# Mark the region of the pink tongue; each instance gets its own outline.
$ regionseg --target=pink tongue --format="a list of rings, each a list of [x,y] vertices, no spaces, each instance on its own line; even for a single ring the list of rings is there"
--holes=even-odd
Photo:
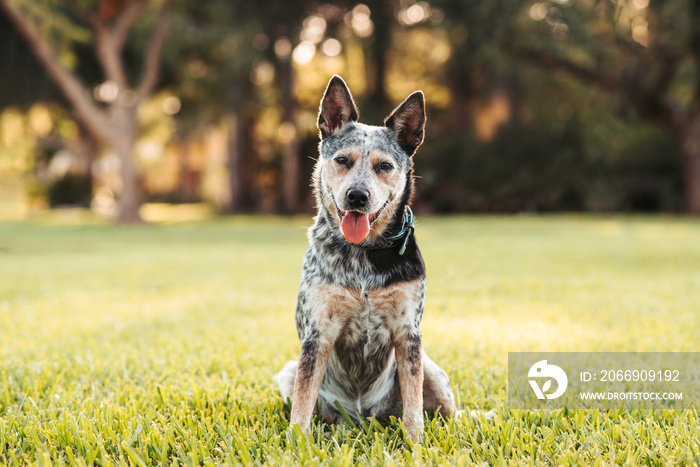
[[[369,232],[370,228],[368,215],[356,212],[348,212],[343,216],[341,223],[341,228],[345,238],[348,242],[355,243],[361,242]]]

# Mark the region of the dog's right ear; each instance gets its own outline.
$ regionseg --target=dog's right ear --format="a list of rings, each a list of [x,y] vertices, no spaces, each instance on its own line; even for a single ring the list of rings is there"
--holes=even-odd
[[[340,76],[334,75],[329,82],[320,105],[318,120],[317,125],[321,133],[322,139],[339,131],[350,121],[358,121],[358,112],[349,89],[346,84]]]

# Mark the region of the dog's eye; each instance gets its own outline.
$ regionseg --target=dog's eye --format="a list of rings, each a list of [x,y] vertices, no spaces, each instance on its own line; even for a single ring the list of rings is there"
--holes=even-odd
[[[335,158],[335,160],[336,162],[341,165],[348,165],[349,161],[349,160],[347,157],[343,156],[339,156]]]
[[[383,161],[385,162],[381,162],[378,167],[381,171],[388,171],[394,168],[393,167],[389,162]]]

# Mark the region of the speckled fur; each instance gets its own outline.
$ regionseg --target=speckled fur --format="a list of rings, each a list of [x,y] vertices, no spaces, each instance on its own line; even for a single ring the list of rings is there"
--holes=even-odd
[[[349,211],[344,194],[348,189],[360,187],[370,192],[366,213],[379,212],[361,246],[380,245],[386,238],[399,232],[405,206],[409,204],[413,193],[413,155],[423,139],[425,119],[423,94],[419,91],[408,97],[387,119],[384,126],[369,126],[357,122],[358,114],[349,90],[341,78],[334,76],[330,81],[321,104],[318,127],[321,131],[320,156],[314,172],[314,184],[318,213],[309,232],[310,245],[304,260],[296,313],[296,326],[302,346],[299,362],[289,362],[276,377],[283,397],[292,401],[291,423],[307,430],[315,406],[328,422],[342,421],[333,402],[338,402],[353,419],[372,416],[401,415],[410,439],[421,441],[424,411],[439,411],[447,418],[455,413],[454,399],[448,376],[422,350],[421,320],[425,301],[425,267],[414,236],[410,237],[404,255],[398,255],[399,245],[386,249],[368,250],[346,241],[342,235],[340,210]],[[336,157],[345,156],[351,163],[338,165]],[[389,162],[392,170],[379,170],[381,162]]]

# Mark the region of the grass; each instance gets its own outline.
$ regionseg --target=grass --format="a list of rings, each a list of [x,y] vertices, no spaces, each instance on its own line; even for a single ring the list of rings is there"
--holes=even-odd
[[[288,432],[287,416],[271,376],[299,351],[293,314],[308,220],[247,217],[165,225],[114,227],[90,224],[65,225],[36,222],[0,222],[0,464],[148,465],[177,464],[409,464],[578,464],[669,465],[700,464],[700,422],[695,411],[535,411],[507,409],[507,351],[699,351],[698,320],[700,297],[700,222],[673,218],[522,217],[420,218],[417,233],[428,267],[428,299],[423,324],[426,352],[449,373],[461,408],[498,409],[495,423],[427,421],[423,446],[404,444],[399,424],[330,427],[316,423],[308,436]]]

